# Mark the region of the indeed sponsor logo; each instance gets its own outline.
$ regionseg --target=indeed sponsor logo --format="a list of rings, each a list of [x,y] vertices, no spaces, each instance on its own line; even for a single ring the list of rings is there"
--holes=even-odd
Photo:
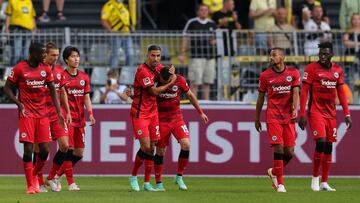
[[[282,85],[278,86],[272,86],[273,91],[276,92],[286,92],[291,90],[291,86],[290,85],[286,86],[280,86]]]
[[[76,96],[80,96],[84,94],[84,89],[68,89],[68,94],[72,94]]]
[[[321,80],[321,84],[324,86],[327,86],[327,88],[335,88],[337,84],[337,82],[335,81],[325,80]]]
[[[26,80],[26,84],[29,86],[38,87],[43,87],[45,83],[45,81],[43,80],[40,81],[36,80]]]
[[[173,98],[177,97],[177,93],[163,93],[159,95],[161,96],[159,97],[164,98]]]

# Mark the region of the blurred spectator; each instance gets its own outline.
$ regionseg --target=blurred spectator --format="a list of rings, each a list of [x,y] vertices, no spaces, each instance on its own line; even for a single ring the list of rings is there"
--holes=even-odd
[[[287,10],[284,8],[278,8],[276,11],[276,24],[268,30],[273,33],[269,34],[268,41],[269,48],[279,47],[285,50],[286,54],[292,54],[294,53],[292,48],[293,42],[292,32],[296,30],[293,26],[287,23]]]
[[[112,37],[111,44],[111,53],[110,64],[111,68],[119,68],[119,49],[123,48],[126,55],[126,66],[135,66],[135,50],[132,38],[128,33],[130,33],[132,26],[136,22],[132,22],[129,11],[125,4],[124,5],[123,0],[108,0],[102,8],[101,15],[101,23],[104,29],[108,31],[114,33],[118,33]]]
[[[346,48],[345,55],[355,55],[358,59],[355,61],[359,61],[360,57],[360,14],[356,13],[354,13],[351,17],[351,25],[347,32],[343,35],[343,42]],[[359,78],[359,63],[345,63],[344,69],[344,76],[345,82],[349,84],[352,90],[354,90],[354,78],[355,80]]]
[[[208,16],[210,16],[214,13],[221,10],[223,7],[223,0],[203,0],[203,4],[207,5],[209,8],[210,15]]]
[[[275,21],[274,17],[276,10],[276,0],[252,0],[250,6],[250,8],[249,17],[254,19],[254,27],[257,32],[264,32],[262,33],[256,33],[255,38],[255,45],[257,49],[257,51],[261,53],[261,54],[265,54],[267,50],[267,37],[265,32],[270,28],[275,25]]]
[[[344,30],[349,29],[351,24],[350,19],[353,14],[356,13],[360,14],[360,0],[341,0],[341,5],[339,17],[340,28]]]
[[[6,33],[14,33],[13,38],[10,39],[11,45],[13,51],[11,59],[11,65],[15,65],[18,61],[26,58],[28,54],[28,49],[30,45],[32,36],[31,33],[35,31],[36,27],[36,19],[35,21],[36,14],[31,0],[9,0],[6,10]]]
[[[50,5],[50,1],[52,0],[43,0],[43,11],[42,15],[38,18],[39,21],[45,23],[50,22],[51,19],[50,18],[48,15]],[[56,0],[57,14],[57,20],[60,21],[65,21],[66,19],[66,18],[63,13],[64,5],[65,0]]]
[[[110,69],[107,74],[107,83],[105,87],[100,88],[100,103],[103,104],[113,104],[126,103],[128,97],[125,93],[125,91],[127,87],[124,85],[119,85],[118,82],[119,75],[117,71],[114,69]]]
[[[306,37],[305,41],[304,46],[305,55],[310,56],[314,55],[318,55],[318,45],[320,42],[327,41],[331,40],[331,34],[326,32],[331,30],[329,24],[324,21],[322,21],[323,14],[323,10],[321,6],[314,6],[313,10],[312,11],[312,19],[309,20],[305,25],[304,30],[313,32],[314,33],[307,34]],[[322,32],[325,31],[325,33]]]
[[[303,1],[299,3],[294,5],[293,14],[293,24],[295,27],[296,25],[298,29],[304,29],[305,24],[311,19],[312,15],[312,11],[315,6],[322,6],[321,2],[317,0],[303,0]],[[325,11],[323,7],[323,18],[322,20],[326,22],[328,24],[330,24],[330,19],[327,15],[326,10]]]
[[[202,99],[209,100],[210,96],[210,85],[213,84],[216,76],[216,71],[215,67],[216,65],[215,56],[216,58],[215,46],[216,42],[215,37],[199,36],[195,37],[190,37],[190,58],[188,76],[191,83],[190,87],[193,93],[197,95],[199,85],[202,89]],[[205,33],[203,34],[215,33],[216,25],[213,21],[208,19],[209,15],[209,9],[207,5],[201,4],[197,7],[197,17],[191,19],[187,22],[183,31],[184,36],[182,41],[180,53],[179,58],[180,63],[184,64],[185,60],[185,52],[187,51],[188,39],[187,34],[198,34]]]
[[[213,21],[217,24],[218,28],[227,29],[229,30],[229,35],[230,37],[233,30],[237,29],[241,29],[241,25],[238,21],[238,17],[236,11],[233,9],[235,9],[235,5],[234,0],[224,0],[224,4],[223,8],[219,11],[215,12],[212,17]],[[225,32],[223,35],[224,43],[225,55],[229,55],[228,52],[228,45],[227,36]],[[233,41],[231,36],[230,38],[230,43],[229,41],[230,46],[230,50],[231,56],[233,56],[235,52],[233,46]]]

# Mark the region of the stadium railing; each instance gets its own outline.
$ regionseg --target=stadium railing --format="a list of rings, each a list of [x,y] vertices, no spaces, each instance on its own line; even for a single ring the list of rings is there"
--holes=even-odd
[[[106,83],[106,73],[111,67],[121,70],[119,82],[131,86],[137,65],[145,61],[146,55],[146,49],[149,44],[158,44],[163,48],[162,63],[176,65],[177,72],[188,78],[188,69],[189,59],[196,55],[201,57],[216,58],[217,63],[217,75],[215,84],[211,86],[211,99],[219,101],[242,101],[246,103],[255,102],[257,93],[258,77],[262,70],[267,68],[268,58],[268,50],[272,47],[284,47],[287,53],[286,62],[290,65],[297,67],[302,71],[306,64],[316,60],[317,45],[319,41],[329,40],[333,41],[335,55],[333,60],[344,67],[346,83],[351,87],[356,102],[358,102],[359,82],[359,70],[357,57],[353,55],[348,55],[342,40],[344,31],[334,30],[326,33],[322,32],[307,32],[303,31],[289,32],[257,32],[253,30],[242,30],[230,32],[226,30],[218,30],[214,33],[196,32],[184,34],[180,31],[139,31],[135,33],[128,34],[110,33],[100,29],[94,30],[63,28],[65,29],[45,29],[39,30],[34,34],[10,33],[0,33],[0,68],[3,80],[16,61],[24,58],[26,54],[15,54],[15,44],[26,38],[45,43],[51,41],[55,43],[62,49],[68,45],[78,46],[81,54],[81,65],[90,75],[94,91]],[[187,38],[188,45],[184,64],[180,63],[178,58],[184,37]],[[214,46],[206,42],[212,40],[216,42]],[[26,46],[22,45],[20,50],[27,50]],[[94,102],[98,101],[94,97]]]

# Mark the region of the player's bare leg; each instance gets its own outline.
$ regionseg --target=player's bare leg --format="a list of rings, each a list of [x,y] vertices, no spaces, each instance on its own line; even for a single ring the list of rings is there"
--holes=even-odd
[[[329,191],[335,191],[337,190],[329,186],[328,181],[328,179],[330,168],[332,161],[332,142],[326,142],[325,145],[323,158],[322,163],[322,175],[320,187],[320,190]]]
[[[313,175],[311,183],[311,189],[314,191],[318,191],[320,190],[319,181],[319,173],[321,164],[323,159],[326,142],[326,138],[318,138],[320,139],[316,139],[316,146],[313,159]]]
[[[68,136],[62,136],[57,139],[59,149],[56,153],[53,160],[53,164],[46,181],[47,185],[50,186],[51,190],[55,192],[58,192],[59,190],[58,186],[59,184],[54,178],[56,174],[56,173],[60,168],[64,161],[67,154],[68,148],[69,150],[68,140]]]
[[[283,164],[284,150],[283,145],[279,144],[274,144],[273,146],[272,144],[273,152],[273,161],[274,165],[272,169],[271,170],[271,174],[269,174],[269,168],[268,170],[268,174],[272,181],[272,184],[275,189],[279,192],[286,192],[286,190],[284,186],[283,175],[283,170],[284,162]],[[275,179],[273,176],[274,176],[276,177],[276,182]]]
[[[33,165],[32,161],[33,147],[33,143],[25,142],[23,144],[24,148],[23,157],[23,163],[26,180],[27,185],[27,189],[26,193],[29,194],[35,194],[36,192],[34,187],[33,189],[32,182]]]
[[[155,173],[156,187],[158,190],[159,191],[164,192],[162,191],[166,191],[164,186],[162,182],[163,164],[163,158],[165,154],[166,150],[166,147],[162,148],[163,147],[156,147],[156,154],[154,158],[154,165]]]
[[[188,138],[185,138],[178,140],[181,147],[181,150],[179,154],[178,162],[178,166],[177,175],[175,181],[175,182],[179,187],[180,190],[187,190],[187,186],[185,184],[183,180],[183,174],[186,168],[189,161],[189,160],[190,140]]]

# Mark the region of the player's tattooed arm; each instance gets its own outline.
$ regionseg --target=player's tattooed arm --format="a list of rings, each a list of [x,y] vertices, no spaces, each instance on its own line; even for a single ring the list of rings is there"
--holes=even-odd
[[[260,120],[260,116],[262,108],[264,103],[265,97],[265,93],[263,92],[259,92],[256,105],[255,120],[255,127],[258,132],[261,132],[262,130],[262,128]]]
[[[50,90],[50,93],[53,103],[55,106],[58,116],[59,121],[61,125],[64,125],[64,118],[61,112],[60,105],[60,103],[58,102],[56,90],[53,82],[48,82],[47,85]]]
[[[13,89],[17,88],[15,84],[12,82],[8,80],[7,80],[4,87],[4,91],[13,102],[17,105],[20,112],[25,118],[27,113],[26,110],[24,108],[23,104],[18,100],[13,91]]]

